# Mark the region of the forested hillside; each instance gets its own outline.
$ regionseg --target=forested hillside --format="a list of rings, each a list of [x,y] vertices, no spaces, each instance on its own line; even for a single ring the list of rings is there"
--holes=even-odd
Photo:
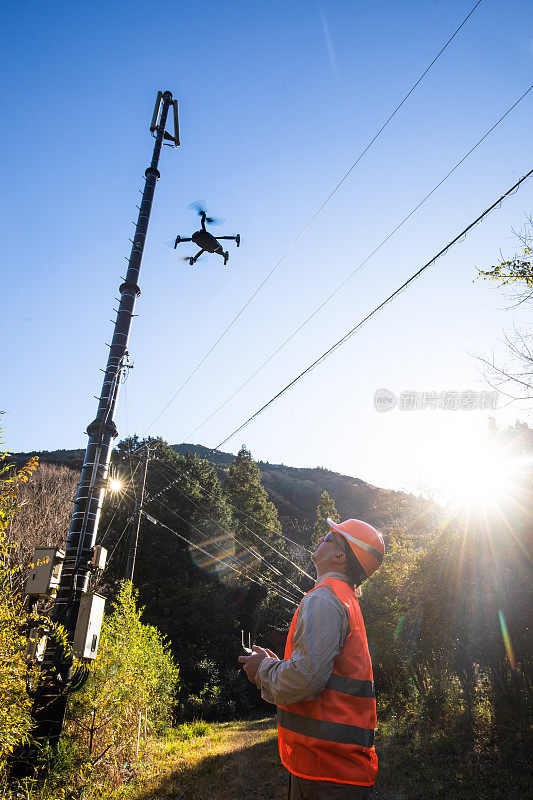
[[[109,598],[100,657],[91,668],[88,685],[69,704],[62,759],[64,773],[55,776],[60,787],[76,773],[76,784],[87,792],[85,765],[95,763],[101,787],[119,786],[141,757],[196,751],[188,739],[208,732],[210,752],[226,751],[222,736],[249,737],[253,727],[211,728],[206,724],[265,717],[272,713],[238,667],[242,629],[260,644],[282,653],[290,618],[303,593],[313,585],[312,545],[325,528],[325,517],[363,517],[383,530],[387,550],[384,565],[364,584],[361,602],[372,657],[378,700],[378,751],[383,758],[380,780],[384,798],[401,780],[406,798],[413,800],[431,787],[435,797],[469,797],[479,774],[498,800],[523,797],[531,699],[531,570],[526,557],[533,507],[531,480],[532,430],[525,424],[489,432],[504,454],[522,466],[497,515],[470,511],[444,517],[434,503],[399,492],[389,492],[323,468],[301,469],[255,462],[245,447],[235,456],[183,445],[171,447],[159,439],[124,439],[113,452],[112,470],[123,486],[119,494],[107,493],[97,538],[109,551],[108,567],[94,587]],[[8,470],[2,489],[10,510],[3,523],[3,595],[14,632],[3,644],[6,658],[20,657],[21,589],[27,560],[36,544],[64,544],[77,483],[76,453],[56,450],[31,461],[33,474]],[[133,585],[123,583],[131,540],[133,512],[142,484],[142,449],[150,450]],[[9,715],[24,729],[28,708],[21,682],[25,667],[19,663],[20,676],[4,698]],[[521,775],[519,793],[508,793],[509,772],[494,768],[493,760],[507,763],[511,753]],[[204,781],[199,754],[198,772],[179,773],[185,797],[194,796],[193,784]],[[404,759],[422,759],[425,765],[411,781],[401,769]],[[206,782],[199,797],[225,796],[214,777]],[[262,755],[256,764],[274,797],[283,791],[268,782]],[[138,781],[139,788],[156,777],[151,761]],[[166,792],[164,780],[147,798]],[[19,454],[14,461],[23,465],[31,454]],[[264,749],[264,759],[273,759],[271,746]]]
[[[322,467],[301,468],[259,461],[257,465],[261,473],[262,484],[276,508],[281,522],[306,534],[313,526],[317,507],[322,492],[326,489],[334,500],[341,518],[364,517],[377,527],[386,531],[400,528],[406,533],[416,536],[434,528],[439,516],[439,509],[437,504],[412,494],[375,487],[362,479],[340,474]],[[208,461],[215,466],[218,477],[223,480],[231,464],[237,458],[233,454],[207,448],[201,445],[181,444],[170,446],[173,451],[183,456],[189,453]],[[11,458],[18,463],[24,463],[29,457],[38,456],[41,463],[59,464],[68,466],[75,470],[81,469],[84,454],[84,450],[54,450],[12,454]]]

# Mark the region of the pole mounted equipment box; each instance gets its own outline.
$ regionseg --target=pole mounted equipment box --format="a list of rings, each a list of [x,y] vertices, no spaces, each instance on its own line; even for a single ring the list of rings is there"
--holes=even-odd
[[[29,574],[25,586],[25,594],[42,598],[50,598],[59,585],[65,552],[61,549],[48,547],[39,547],[36,548],[29,567]]]
[[[79,612],[74,635],[73,646],[73,653],[77,658],[90,660],[95,659],[97,655],[105,604],[105,597],[94,593],[87,593],[82,596],[79,607]]]
[[[94,549],[91,561],[91,565],[93,569],[103,571],[105,568],[107,560],[107,550],[100,545],[96,545]]]
[[[25,656],[25,660],[28,665],[33,665],[42,662],[47,641],[47,634],[45,628],[37,626],[31,629],[28,636],[28,641]]]

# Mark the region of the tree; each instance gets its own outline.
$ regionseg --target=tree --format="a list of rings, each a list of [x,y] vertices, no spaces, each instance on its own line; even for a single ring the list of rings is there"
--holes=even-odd
[[[32,458],[24,467],[15,471],[12,466],[6,463],[7,454],[3,452],[0,456],[0,767],[4,764],[6,758],[16,745],[27,741],[32,722],[30,715],[31,702],[26,692],[25,686],[26,666],[24,658],[26,639],[21,635],[20,630],[25,621],[21,595],[14,590],[18,570],[10,564],[10,547],[6,537],[6,530],[20,507],[20,489],[28,480],[37,465],[37,458]]]
[[[488,382],[513,400],[533,400],[533,335],[530,328],[515,326],[513,332],[504,332],[504,344],[507,355],[506,362],[498,363],[494,356],[479,359],[485,366],[485,375]],[[502,259],[499,264],[488,270],[480,270],[480,275],[485,279],[495,281],[502,287],[510,287],[514,290],[515,308],[523,304],[530,304],[533,299],[533,262],[531,258],[533,254],[533,217],[529,216],[523,229],[514,233],[520,243],[520,251],[510,259]]]
[[[169,527],[155,526],[146,518],[142,518],[134,579],[145,611],[144,619],[169,638],[172,650],[180,665],[179,713],[185,715],[190,696],[200,697],[205,687],[205,675],[197,665],[207,659],[213,660],[220,674],[231,663],[232,669],[239,652],[241,617],[246,595],[244,578],[238,585],[239,577],[226,565],[233,564],[234,546],[231,509],[213,464],[190,454],[180,456],[162,440],[157,439],[154,455],[148,466],[145,501],[146,512]],[[109,498],[104,503],[101,525],[102,535],[108,530],[106,544],[112,555],[108,577],[112,590],[116,590],[123,573],[129,519],[133,511],[134,493],[128,488],[117,509],[117,500]],[[126,478],[135,472],[135,459],[130,464],[128,454],[143,444],[137,439],[123,441],[117,448],[116,468],[121,470]]]
[[[533,254],[533,218],[530,214],[527,218],[525,226],[519,231],[512,231],[521,244],[520,252],[515,254],[512,258],[507,260],[501,259],[498,265],[494,266],[489,270],[479,270],[480,274],[483,278],[493,280],[504,286],[510,285],[518,291],[522,302],[533,299],[533,264],[530,258]]]
[[[72,498],[75,497],[79,479],[79,473],[67,466],[49,463],[38,463],[31,480],[21,484],[18,497],[19,507],[16,514],[12,516],[6,530],[6,535],[9,546],[9,562],[12,567],[28,564],[36,546],[55,547],[64,547],[72,513]],[[24,571],[18,570],[15,589],[20,592],[25,576]]]
[[[236,544],[237,554],[247,560],[249,569],[264,588],[256,583],[249,584],[242,612],[248,621],[246,627],[255,636],[267,638],[270,632],[286,622],[288,614],[286,596],[292,592],[295,601],[300,599],[284,578],[297,582],[285,557],[284,539],[276,534],[281,528],[275,506],[268,498],[268,494],[262,485],[260,469],[253,460],[250,451],[243,445],[229,468],[228,476],[222,487],[232,510],[234,531],[238,539],[246,545],[244,549]],[[272,570],[266,562],[272,565]]]
[[[252,542],[257,542],[250,529],[263,536],[280,531],[280,526],[276,509],[272,502],[268,501],[268,495],[261,482],[261,473],[258,466],[252,459],[250,451],[243,445],[237,456],[230,466],[228,476],[223,486],[224,492],[231,506],[238,536]]]
[[[326,519],[330,518],[335,522],[339,522],[340,518],[336,508],[334,500],[332,499],[327,490],[324,490],[320,498],[320,501],[317,507],[317,512],[312,541],[312,548],[314,549],[320,539],[328,533],[330,529]]]

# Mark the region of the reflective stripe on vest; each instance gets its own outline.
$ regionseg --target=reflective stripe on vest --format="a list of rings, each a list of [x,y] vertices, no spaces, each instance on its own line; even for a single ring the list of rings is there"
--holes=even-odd
[[[374,681],[370,680],[361,680],[343,676],[332,673],[324,689],[333,690],[356,697],[375,698]]]
[[[328,721],[323,721],[293,713],[278,707],[278,722],[281,727],[292,732],[322,740],[345,744],[357,745],[363,747],[372,747],[374,743],[374,730]]]

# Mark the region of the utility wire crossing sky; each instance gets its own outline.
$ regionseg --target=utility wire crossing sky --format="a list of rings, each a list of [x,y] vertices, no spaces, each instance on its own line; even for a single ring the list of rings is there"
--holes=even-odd
[[[7,348],[2,409],[5,444],[15,451],[83,447],[105,354],[106,325],[120,276],[138,182],[152,149],[147,128],[157,89],[171,89],[180,102],[181,148],[164,150],[141,276],[142,291],[128,348],[135,367],[116,417],[121,437],[148,430],[172,443],[201,431],[201,443],[213,443],[241,425],[280,386],[288,385],[301,364],[315,361],[326,340],[340,341],[353,318],[362,318],[411,275],[414,263],[425,263],[436,246],[530,168],[531,92],[533,13],[530,3],[385,4],[379,7],[340,2],[314,7],[306,3],[256,5],[203,3],[202,37],[197,35],[197,6],[154,1],[149,10],[134,0],[125,19],[121,6],[94,2],[84,5],[58,2],[50,6],[4,6],[3,27],[11,33],[1,55],[9,82],[4,91],[3,151],[11,153],[3,177],[10,189],[2,210],[5,225],[2,306],[6,342],[16,333],[16,346]],[[475,356],[500,355],[500,331],[524,324],[523,308],[508,312],[506,294],[475,276],[519,248],[513,235],[532,208],[530,184],[448,257],[446,270],[431,271],[380,318],[379,325],[368,326],[245,432],[254,458],[302,466],[319,464],[385,487],[418,489],[430,486],[434,463],[448,447],[472,442],[486,430],[488,412],[379,412],[373,404],[375,390],[479,390],[487,387]],[[225,269],[210,256],[190,269],[165,245],[191,223],[190,201],[200,198],[244,238]],[[526,409],[501,403],[492,413],[501,425],[529,416]],[[378,243],[374,264],[347,287],[345,277]],[[33,125],[12,126],[12,109]],[[179,386],[180,402],[167,405]],[[217,347],[208,369],[199,370]]]

